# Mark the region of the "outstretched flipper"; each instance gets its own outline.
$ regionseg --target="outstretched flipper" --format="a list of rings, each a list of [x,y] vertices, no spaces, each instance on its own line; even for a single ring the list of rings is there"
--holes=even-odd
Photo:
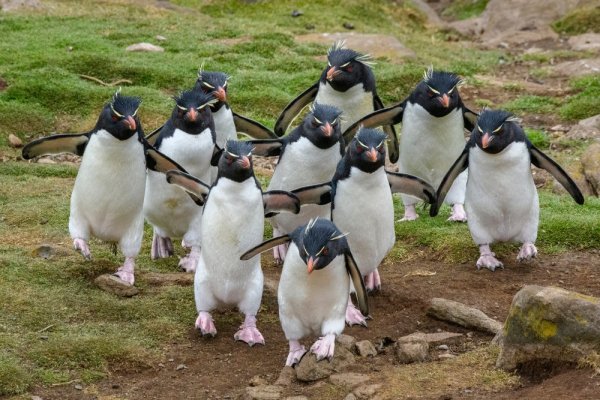
[[[265,140],[252,140],[248,141],[253,144],[253,155],[264,156],[264,157],[279,156],[283,147],[283,143],[282,139],[267,139]]]
[[[312,102],[316,97],[319,87],[319,82],[317,82],[312,86],[310,87],[289,103],[279,116],[275,124],[274,131],[276,135],[280,137],[284,135],[292,122],[308,104]]]
[[[292,191],[293,194],[296,195],[300,202],[300,205],[311,204],[323,205],[332,202],[331,193],[332,187],[330,182],[320,184],[312,185],[299,188]]]
[[[187,192],[194,201],[197,204],[201,206],[204,204],[209,192],[210,187],[195,177],[184,172],[176,170],[171,170],[166,173],[166,178],[168,183],[176,185]]]
[[[171,170],[178,170],[184,172],[188,172],[176,162],[164,154],[159,151],[147,142],[144,137],[142,141],[144,148],[146,159],[146,165],[148,169],[159,172],[165,173]]]
[[[258,139],[276,139],[278,136],[268,128],[256,121],[233,112],[233,117],[235,126],[237,132],[241,132],[246,134],[253,138]]]
[[[345,262],[347,271],[353,283],[360,312],[365,316],[369,316],[369,308],[368,303],[367,292],[359,269],[351,253],[349,252],[345,254]]]
[[[22,155],[24,159],[29,159],[46,154],[70,153],[82,156],[88,143],[90,137],[90,133],[85,133],[81,134],[59,134],[37,139],[27,144],[22,151]]]
[[[468,108],[463,104],[461,106],[463,115],[463,119],[464,127],[467,131],[471,132],[474,128],[479,114],[473,111]]]
[[[149,134],[145,136],[145,140],[151,145],[154,146],[159,136],[160,131],[163,129],[164,125],[163,123],[163,125],[159,127],[154,130]]]
[[[451,167],[444,177],[437,191],[437,198],[430,208],[430,216],[435,217],[438,213],[440,207],[443,202],[445,197],[458,175],[468,168],[468,159],[471,146],[471,142],[469,142],[461,154]]]
[[[392,193],[402,193],[414,196],[430,204],[435,203],[436,196],[435,189],[427,182],[417,177],[411,175],[386,171],[386,173]]]
[[[258,254],[266,251],[272,248],[282,244],[287,244],[293,239],[288,235],[284,235],[282,236],[276,237],[266,241],[251,249],[244,253],[239,259],[244,261],[248,260]]]
[[[536,167],[544,169],[553,175],[569,193],[577,204],[584,204],[584,198],[580,190],[577,185],[567,173],[553,160],[538,149],[532,144],[528,143],[531,161]]]
[[[266,217],[270,217],[280,212],[289,212],[294,214],[298,214],[300,210],[300,201],[294,194],[283,190],[274,190],[263,193],[263,201]]]

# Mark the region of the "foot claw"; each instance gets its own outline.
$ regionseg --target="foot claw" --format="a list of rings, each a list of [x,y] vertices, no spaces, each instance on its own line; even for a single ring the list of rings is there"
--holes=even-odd
[[[495,258],[495,253],[488,253],[490,254],[481,255],[476,264],[478,270],[482,268],[483,267],[488,269],[494,272],[496,268],[504,268],[503,263],[499,261],[499,260]]]
[[[325,336],[318,339],[311,347],[310,351],[316,355],[317,361],[327,358],[330,362],[334,355],[335,343],[335,335],[329,334]]]
[[[282,244],[273,248],[273,252],[275,260],[278,264],[283,264],[284,261],[287,253],[288,245],[286,244]]]
[[[378,291],[381,289],[381,281],[380,276],[377,269],[375,269],[375,270],[368,274],[365,279],[365,286],[367,290],[367,292],[371,292]]]
[[[216,336],[217,332],[211,315],[207,312],[201,311],[195,322],[195,327],[201,332],[202,336],[210,336],[212,337]]]
[[[91,253],[89,249],[89,247],[87,243],[84,239],[77,238],[73,240],[73,243],[74,249],[79,251],[87,261],[91,260]]]
[[[301,358],[303,357],[306,352],[305,346],[301,346],[299,347],[289,351],[285,366],[293,366],[300,362]]]
[[[189,256],[182,257],[179,262],[178,265],[179,269],[184,272],[190,273],[194,273],[196,269],[196,266],[198,261],[197,257],[192,257],[191,255],[187,255]]]
[[[359,325],[363,325],[361,326],[367,327],[366,317],[357,309],[349,299],[346,311],[345,321],[348,326]]]
[[[521,248],[517,257],[517,261],[522,262],[528,262],[535,258],[537,254],[537,249],[533,243],[524,243]]]
[[[256,344],[260,344],[264,345],[265,341],[262,335],[259,330],[255,327],[246,327],[242,326],[234,335],[234,339],[237,341],[241,341],[247,343],[251,347]]]

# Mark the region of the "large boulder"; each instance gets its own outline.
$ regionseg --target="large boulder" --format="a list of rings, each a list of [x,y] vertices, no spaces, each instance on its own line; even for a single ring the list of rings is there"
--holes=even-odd
[[[600,352],[600,299],[554,287],[543,287],[529,284],[519,291],[514,298],[499,341],[501,349],[496,366],[506,370],[511,370],[527,365],[535,365],[539,362],[545,364],[549,362],[564,363],[574,363],[593,352]]]
[[[318,361],[313,353],[308,353],[302,357],[295,369],[296,373],[296,377],[299,381],[306,382],[310,382],[326,378],[335,373],[341,371],[346,367],[354,363],[355,357],[349,350],[342,346],[335,346],[334,356],[332,360],[330,361],[326,359]]]

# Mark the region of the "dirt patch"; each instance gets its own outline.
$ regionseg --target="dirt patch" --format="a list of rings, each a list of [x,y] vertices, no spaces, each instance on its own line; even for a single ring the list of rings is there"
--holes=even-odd
[[[3,91],[7,89],[8,88],[8,84],[4,79],[0,77],[0,91]]]

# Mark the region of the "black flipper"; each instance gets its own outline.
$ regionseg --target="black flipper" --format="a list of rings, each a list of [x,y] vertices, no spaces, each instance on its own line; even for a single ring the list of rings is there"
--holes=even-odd
[[[311,204],[323,205],[332,202],[331,193],[332,187],[330,182],[320,184],[312,185],[299,188],[292,191],[293,194],[296,195],[300,202],[300,205]]]
[[[46,154],[71,153],[82,156],[88,143],[91,133],[75,134],[76,135],[64,134],[59,134],[37,139],[27,144],[22,151],[22,155],[24,159],[29,159]]]
[[[283,136],[292,122],[305,107],[315,99],[319,88],[319,80],[314,85],[310,87],[294,99],[287,105],[278,118],[275,124],[274,130],[275,134],[279,137]]]
[[[145,137],[146,141],[153,146],[154,146],[159,136],[160,131],[163,129],[164,125],[163,123],[163,125],[157,128]]]
[[[253,149],[252,154],[255,155],[268,157],[273,156],[279,156],[283,147],[283,143],[282,139],[267,139],[265,140],[250,140],[249,142],[253,144]]]
[[[244,253],[240,258],[240,260],[248,260],[258,254],[268,250],[272,248],[281,244],[288,243],[293,239],[288,235],[284,235],[282,236],[276,237],[266,241],[251,249]]]
[[[270,217],[280,212],[289,212],[294,214],[298,214],[300,210],[300,201],[294,194],[283,190],[274,190],[263,193],[263,200],[266,217]]]
[[[204,205],[205,201],[210,189],[210,187],[195,177],[184,172],[176,170],[171,170],[166,173],[166,178],[168,183],[176,185],[187,192],[197,204],[201,206]]]
[[[218,163],[221,156],[224,150],[217,145],[215,144],[213,151],[212,157],[210,162],[211,166],[215,167],[218,166]]]
[[[414,196],[430,204],[436,203],[436,196],[435,189],[427,182],[417,177],[411,175],[386,171],[388,180],[392,193],[402,193]]]
[[[237,132],[241,132],[246,134],[253,138],[258,139],[274,139],[278,137],[275,133],[260,123],[249,118],[245,117],[233,112],[233,117],[235,126]]]
[[[399,158],[399,144],[396,131],[393,125],[383,125],[382,129],[386,134],[388,138],[388,151],[389,157],[391,162],[395,163]],[[373,99],[374,103],[374,110],[377,111],[385,108],[383,103],[379,96],[375,94]],[[404,108],[404,106],[401,107]]]
[[[443,202],[446,195],[457,176],[465,170],[468,166],[468,160],[470,148],[472,147],[471,142],[469,142],[461,154],[451,167],[444,177],[437,191],[437,197],[436,202],[431,205],[430,212],[430,216],[435,217],[438,213],[440,207]]]
[[[351,253],[349,252],[345,254],[345,259],[346,269],[353,283],[355,290],[359,309],[364,316],[369,316],[369,309],[367,293],[362,276],[358,267]]]
[[[544,169],[553,175],[569,193],[577,204],[584,204],[584,197],[577,185],[567,173],[553,160],[538,149],[532,144],[528,142],[531,162],[538,168]]]
[[[462,107],[464,126],[467,131],[471,132],[474,128],[479,114],[473,111],[468,108],[463,104]]]

